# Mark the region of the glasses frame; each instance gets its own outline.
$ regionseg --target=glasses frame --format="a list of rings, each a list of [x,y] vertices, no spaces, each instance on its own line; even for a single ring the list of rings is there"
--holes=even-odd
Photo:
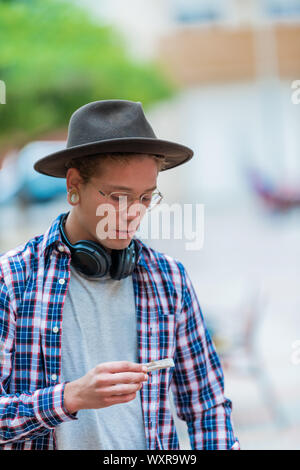
[[[142,194],[139,198],[139,202],[145,206],[147,211],[151,211],[154,208],[160,204],[163,198],[163,194],[158,190],[157,189],[152,192],[152,198],[154,194],[156,194],[161,197],[160,198],[158,202],[153,206],[151,206],[151,200],[149,206],[146,206],[142,201],[143,196],[148,195],[148,193],[146,193]],[[110,193],[106,193],[103,191],[99,189],[97,189],[98,192],[108,200],[109,197],[113,194],[123,194],[132,199],[132,195],[129,193],[125,191],[113,191]],[[120,212],[131,206],[131,204],[127,205],[126,203],[126,207],[125,207],[121,209],[117,208],[115,211]]]

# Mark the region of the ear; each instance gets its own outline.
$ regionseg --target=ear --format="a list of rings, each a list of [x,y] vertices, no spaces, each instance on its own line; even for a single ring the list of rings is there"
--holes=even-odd
[[[83,181],[77,168],[69,168],[67,171],[66,176],[66,180],[67,190],[76,189],[79,193],[80,189],[80,185],[84,182]]]

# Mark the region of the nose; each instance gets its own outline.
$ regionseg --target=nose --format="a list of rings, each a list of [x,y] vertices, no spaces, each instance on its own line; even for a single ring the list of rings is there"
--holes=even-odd
[[[135,207],[131,204],[127,208],[127,210],[120,213],[119,214],[119,225],[120,229],[127,230],[130,228],[130,230],[137,230],[143,217],[146,210],[146,207],[142,204],[138,203]]]
[[[145,213],[147,208],[146,208],[144,204],[141,203],[139,199],[138,199],[134,201],[128,206],[126,216],[127,216],[127,220],[133,220],[136,218],[142,218]]]

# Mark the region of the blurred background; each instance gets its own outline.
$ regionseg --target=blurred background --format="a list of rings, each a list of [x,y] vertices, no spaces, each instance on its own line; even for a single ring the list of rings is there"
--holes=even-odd
[[[300,104],[295,97],[295,82],[300,79],[300,0],[127,0],[126,7],[124,0],[0,0],[0,79],[6,84],[6,104],[0,104],[0,157],[2,164],[0,175],[0,249],[2,253],[45,231],[58,214],[69,209],[66,200],[65,180],[40,175],[31,168],[35,160],[65,146],[69,118],[76,108],[91,101],[105,99],[127,99],[140,101],[158,137],[189,145],[196,153],[188,164],[160,173],[158,183],[167,203],[204,204],[204,243],[201,250],[187,251],[185,239],[146,239],[149,245],[181,261],[191,277],[205,317],[224,367],[226,395],[232,400],[235,431],[243,449],[300,449],[300,315],[299,263],[300,205]],[[188,450],[189,442],[185,424],[176,418],[181,447]]]

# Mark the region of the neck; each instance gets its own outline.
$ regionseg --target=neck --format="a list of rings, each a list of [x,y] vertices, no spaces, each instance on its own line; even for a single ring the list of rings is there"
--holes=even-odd
[[[99,240],[92,236],[85,228],[81,226],[76,216],[72,210],[71,210],[66,219],[64,225],[64,231],[66,236],[71,244],[73,245],[80,240],[88,240],[93,241],[100,244]],[[105,248],[108,253],[111,253],[111,249],[106,247],[101,244],[102,247]]]

